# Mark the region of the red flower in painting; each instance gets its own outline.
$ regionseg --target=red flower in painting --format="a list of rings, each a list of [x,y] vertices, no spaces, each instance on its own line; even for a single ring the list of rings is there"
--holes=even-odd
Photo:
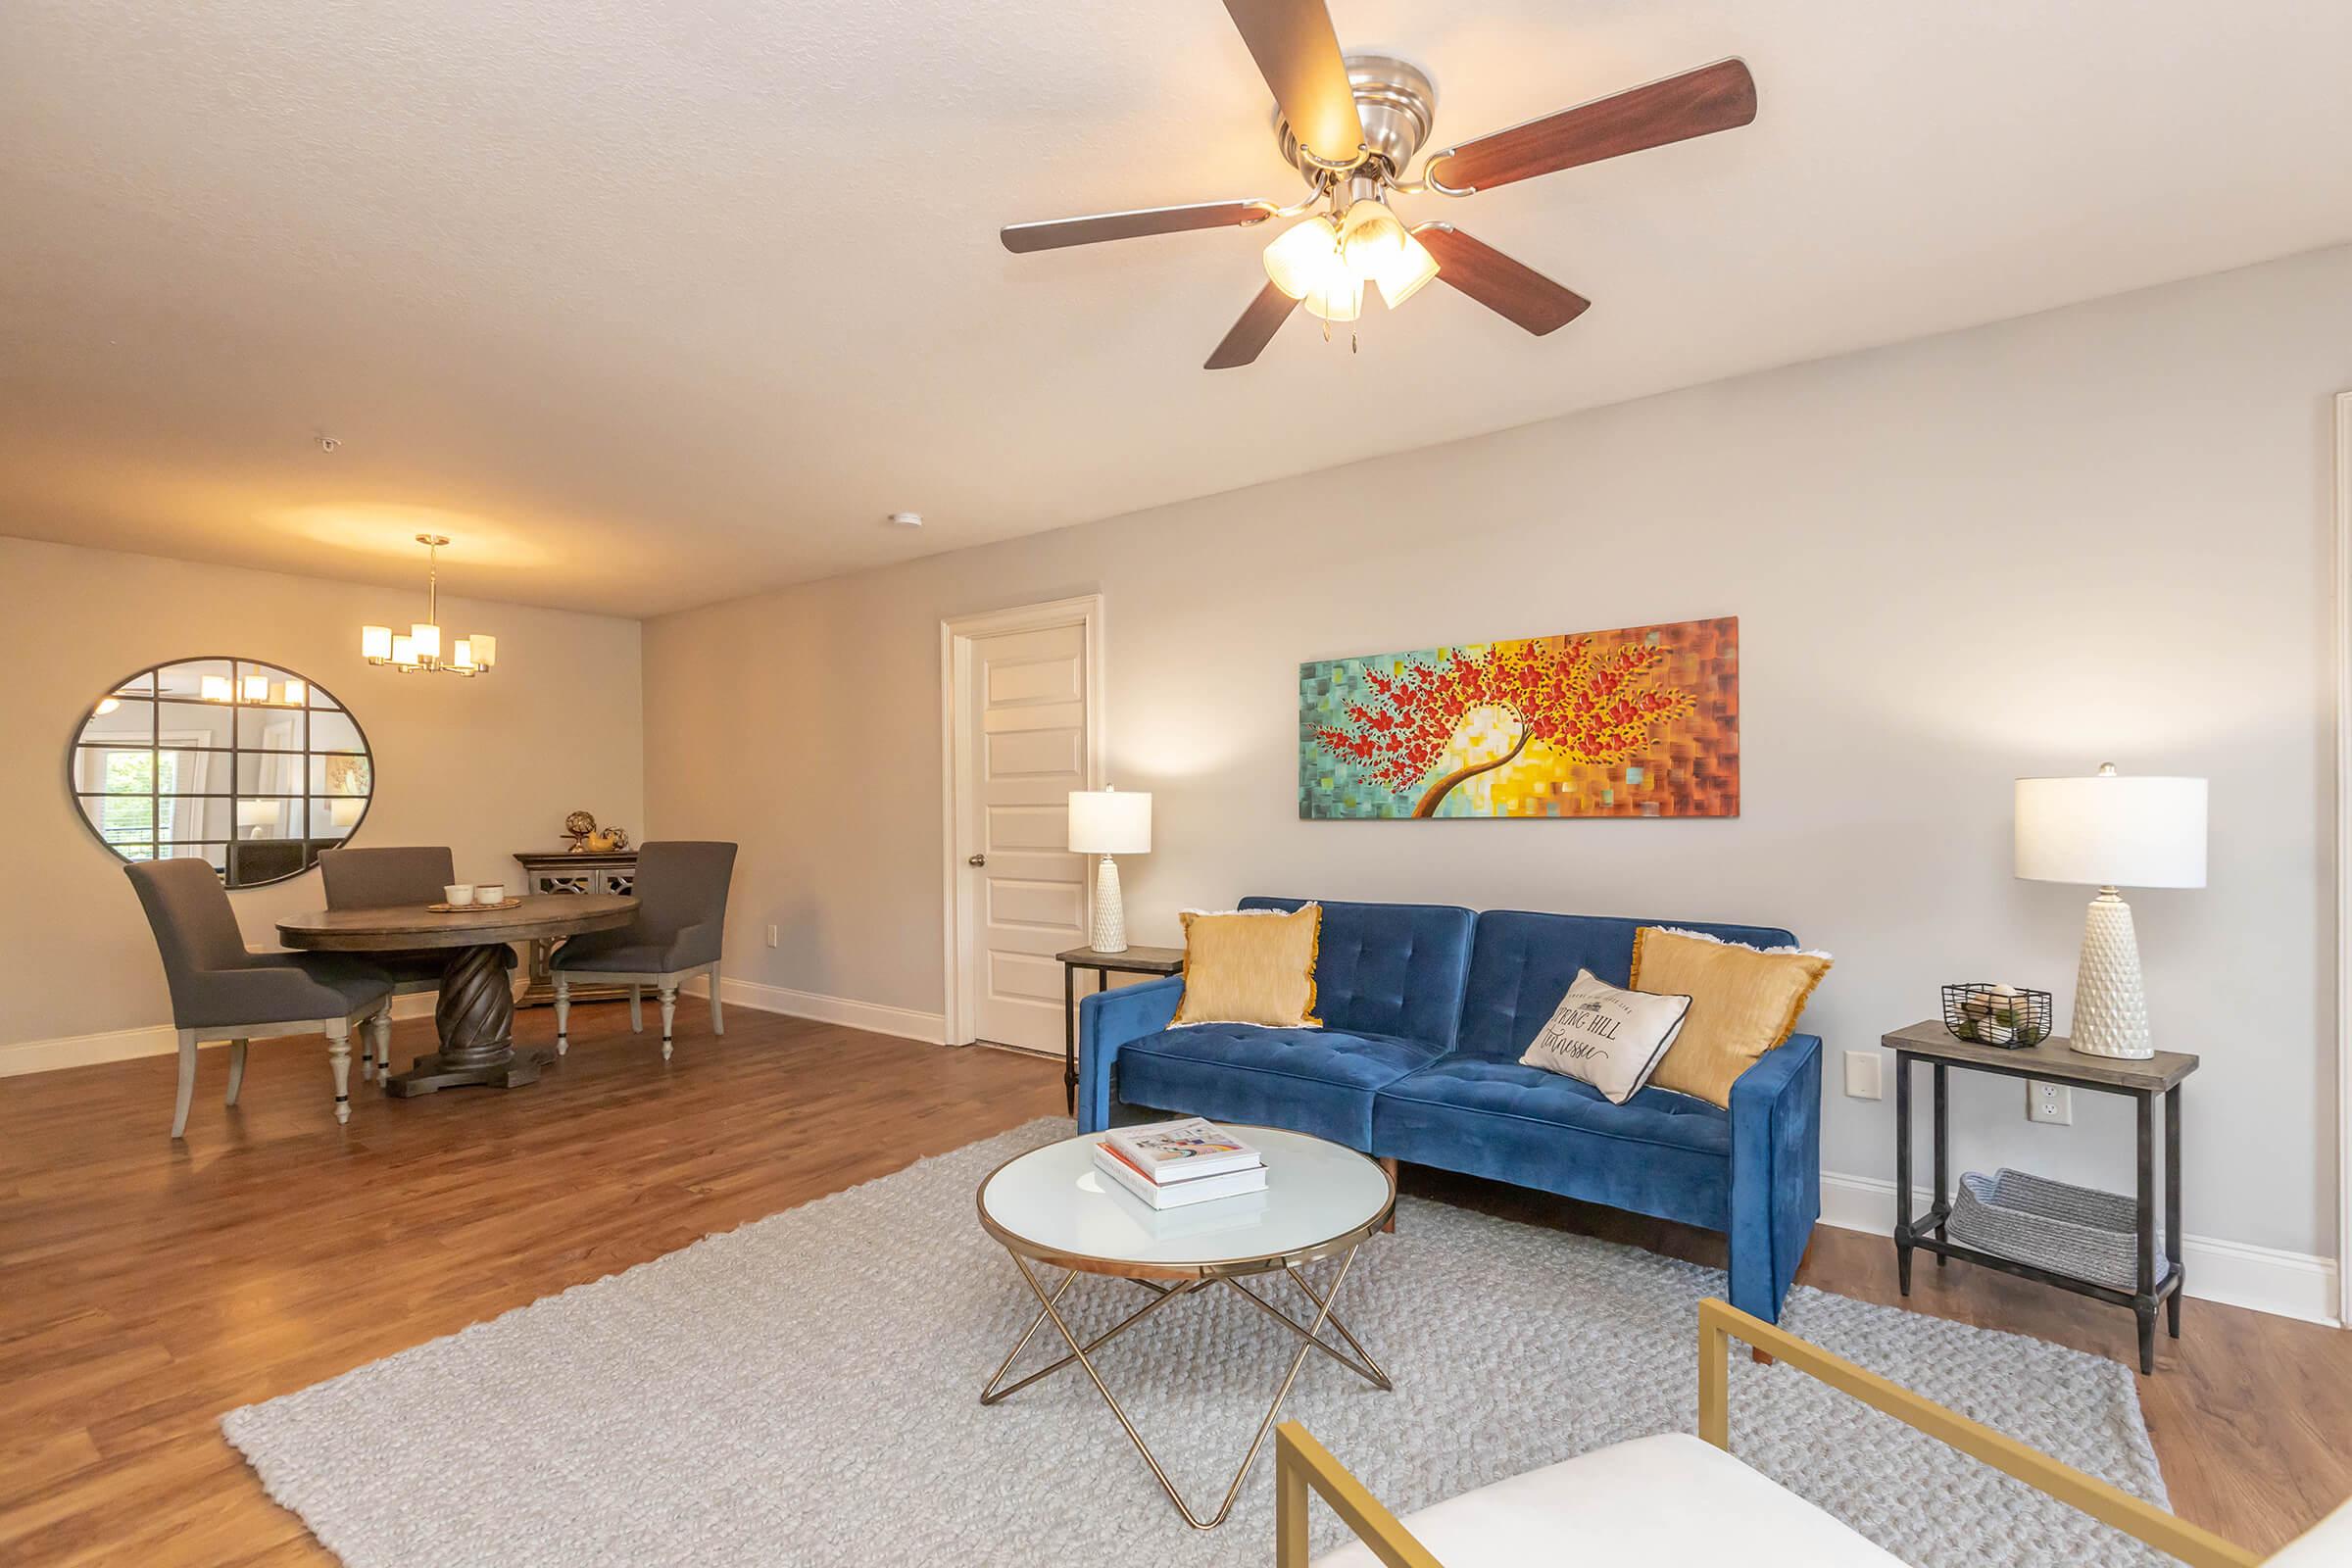
[[[1450,771],[1428,785],[1412,814],[1430,816],[1452,789],[1473,776],[1502,766],[1538,741],[1571,760],[1614,764],[1645,747],[1661,724],[1693,710],[1690,694],[1657,683],[1667,649],[1628,643],[1602,653],[1589,637],[1501,644],[1474,656],[1456,650],[1439,661],[1406,664],[1394,676],[1367,669],[1364,676],[1375,701],[1348,705],[1347,727],[1321,727],[1317,738],[1335,756],[1363,764],[1375,780],[1395,792],[1412,788],[1432,773],[1465,716],[1480,708],[1502,709],[1519,722],[1518,736],[1503,756]]]

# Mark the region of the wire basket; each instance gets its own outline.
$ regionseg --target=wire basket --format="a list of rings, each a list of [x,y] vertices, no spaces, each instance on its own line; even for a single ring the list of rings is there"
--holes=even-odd
[[[2048,1039],[2052,1031],[2051,993],[1984,982],[1945,984],[1941,989],[1943,1020],[1948,1031],[1958,1040],[2004,1048],[2020,1049],[2037,1046]]]

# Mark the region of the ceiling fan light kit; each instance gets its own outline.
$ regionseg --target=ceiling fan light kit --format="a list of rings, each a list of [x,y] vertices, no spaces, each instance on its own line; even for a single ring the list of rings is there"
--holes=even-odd
[[[1006,226],[1001,240],[1014,254],[1155,234],[1303,218],[1263,248],[1268,282],[1204,364],[1210,370],[1252,364],[1298,304],[1325,322],[1357,320],[1367,285],[1394,311],[1437,277],[1533,334],[1543,335],[1577,318],[1590,301],[1445,222],[1404,223],[1389,205],[1393,195],[1463,198],[1483,189],[1750,123],[1757,113],[1754,82],[1742,61],[1729,59],[1430,154],[1416,179],[1403,174],[1436,124],[1436,88],[1427,73],[1409,61],[1384,54],[1343,55],[1324,0],[1225,0],[1227,11],[1276,99],[1276,139],[1283,157],[1307,179],[1309,195],[1290,207],[1261,199],[1195,204]]]

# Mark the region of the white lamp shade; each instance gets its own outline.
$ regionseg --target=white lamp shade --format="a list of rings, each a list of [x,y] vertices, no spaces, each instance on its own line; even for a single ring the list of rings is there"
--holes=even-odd
[[[1149,853],[1151,846],[1151,793],[1104,791],[1068,793],[1068,849],[1075,853],[1099,855],[1124,855]]]
[[[236,804],[236,814],[239,827],[252,828],[276,825],[280,821],[283,808],[279,802],[267,799],[240,799]]]
[[[2015,874],[2021,878],[2089,886],[2200,888],[2206,885],[2208,781],[2204,778],[2103,776],[2017,779],[2015,786]]]

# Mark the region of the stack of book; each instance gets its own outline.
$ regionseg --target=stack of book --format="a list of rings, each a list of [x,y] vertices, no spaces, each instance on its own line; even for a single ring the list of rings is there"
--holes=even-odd
[[[1230,1133],[1200,1117],[1110,1130],[1097,1145],[1093,1162],[1103,1175],[1154,1209],[1165,1209],[1264,1191],[1267,1173],[1261,1153]]]

